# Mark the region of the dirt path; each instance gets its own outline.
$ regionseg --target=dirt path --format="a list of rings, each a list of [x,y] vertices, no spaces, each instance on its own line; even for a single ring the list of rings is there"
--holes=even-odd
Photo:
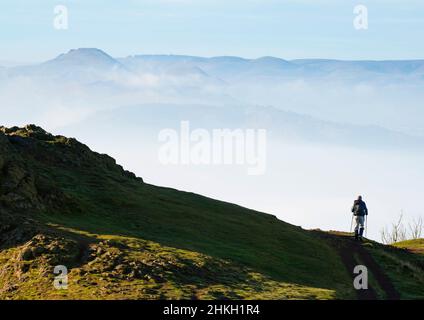
[[[384,299],[391,300],[397,300],[401,298],[391,281],[379,265],[373,258],[369,252],[363,247],[363,243],[356,241],[352,238],[344,236],[339,236],[328,234],[323,236],[329,240],[330,240],[331,245],[337,249],[341,257],[343,263],[348,271],[352,276],[352,283],[355,275],[353,273],[355,266],[359,264],[355,257],[359,259],[361,264],[365,265],[377,283],[379,287],[385,294]],[[368,290],[356,290],[357,296],[359,300],[374,300],[379,298],[377,295],[376,291],[369,283]]]

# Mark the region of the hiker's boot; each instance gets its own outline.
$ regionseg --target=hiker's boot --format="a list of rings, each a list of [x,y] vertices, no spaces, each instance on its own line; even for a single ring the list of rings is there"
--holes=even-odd
[[[358,240],[359,238],[358,230],[355,230],[355,240]]]
[[[364,231],[364,228],[360,228],[359,233],[359,239],[362,240]]]

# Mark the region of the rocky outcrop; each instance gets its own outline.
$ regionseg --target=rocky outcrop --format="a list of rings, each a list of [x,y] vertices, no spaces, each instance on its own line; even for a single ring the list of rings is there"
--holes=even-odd
[[[45,178],[40,174],[35,174],[34,167],[41,162],[44,166],[49,165],[53,167],[75,168],[81,170],[94,169],[103,171],[105,175],[111,172],[116,173],[124,179],[132,179],[142,182],[142,178],[138,178],[132,173],[124,170],[121,166],[117,165],[115,160],[109,156],[91,151],[88,147],[75,139],[52,135],[36,125],[28,125],[22,128],[18,127],[7,128],[0,126],[0,208],[22,211],[35,210],[42,210],[54,206],[63,208],[67,204],[74,204],[73,200],[56,187],[54,181]]]
[[[35,160],[57,166],[63,166],[77,168],[86,168],[95,167],[100,168],[107,172],[113,171],[127,178],[135,179],[142,182],[142,179],[137,177],[131,172],[124,170],[122,166],[118,165],[114,159],[107,155],[94,152],[87,146],[73,138],[69,138],[59,135],[55,136],[47,132],[43,129],[34,125],[28,125],[22,128],[16,127],[8,128],[0,127],[0,134],[3,133],[3,141],[5,136],[9,143],[18,151],[30,156]],[[3,153],[0,147],[0,155]]]

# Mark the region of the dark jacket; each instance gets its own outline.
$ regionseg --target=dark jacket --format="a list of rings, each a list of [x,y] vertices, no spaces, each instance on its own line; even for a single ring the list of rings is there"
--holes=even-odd
[[[352,209],[352,211],[355,216],[363,216],[368,215],[368,210],[365,202],[361,200],[355,200]]]

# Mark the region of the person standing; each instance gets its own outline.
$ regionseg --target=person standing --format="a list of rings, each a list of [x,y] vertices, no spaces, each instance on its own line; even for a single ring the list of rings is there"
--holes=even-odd
[[[364,232],[365,218],[368,214],[368,210],[365,202],[363,201],[362,196],[358,196],[357,200],[355,200],[352,208],[352,212],[355,217],[355,239],[358,240],[362,240],[363,234]]]

